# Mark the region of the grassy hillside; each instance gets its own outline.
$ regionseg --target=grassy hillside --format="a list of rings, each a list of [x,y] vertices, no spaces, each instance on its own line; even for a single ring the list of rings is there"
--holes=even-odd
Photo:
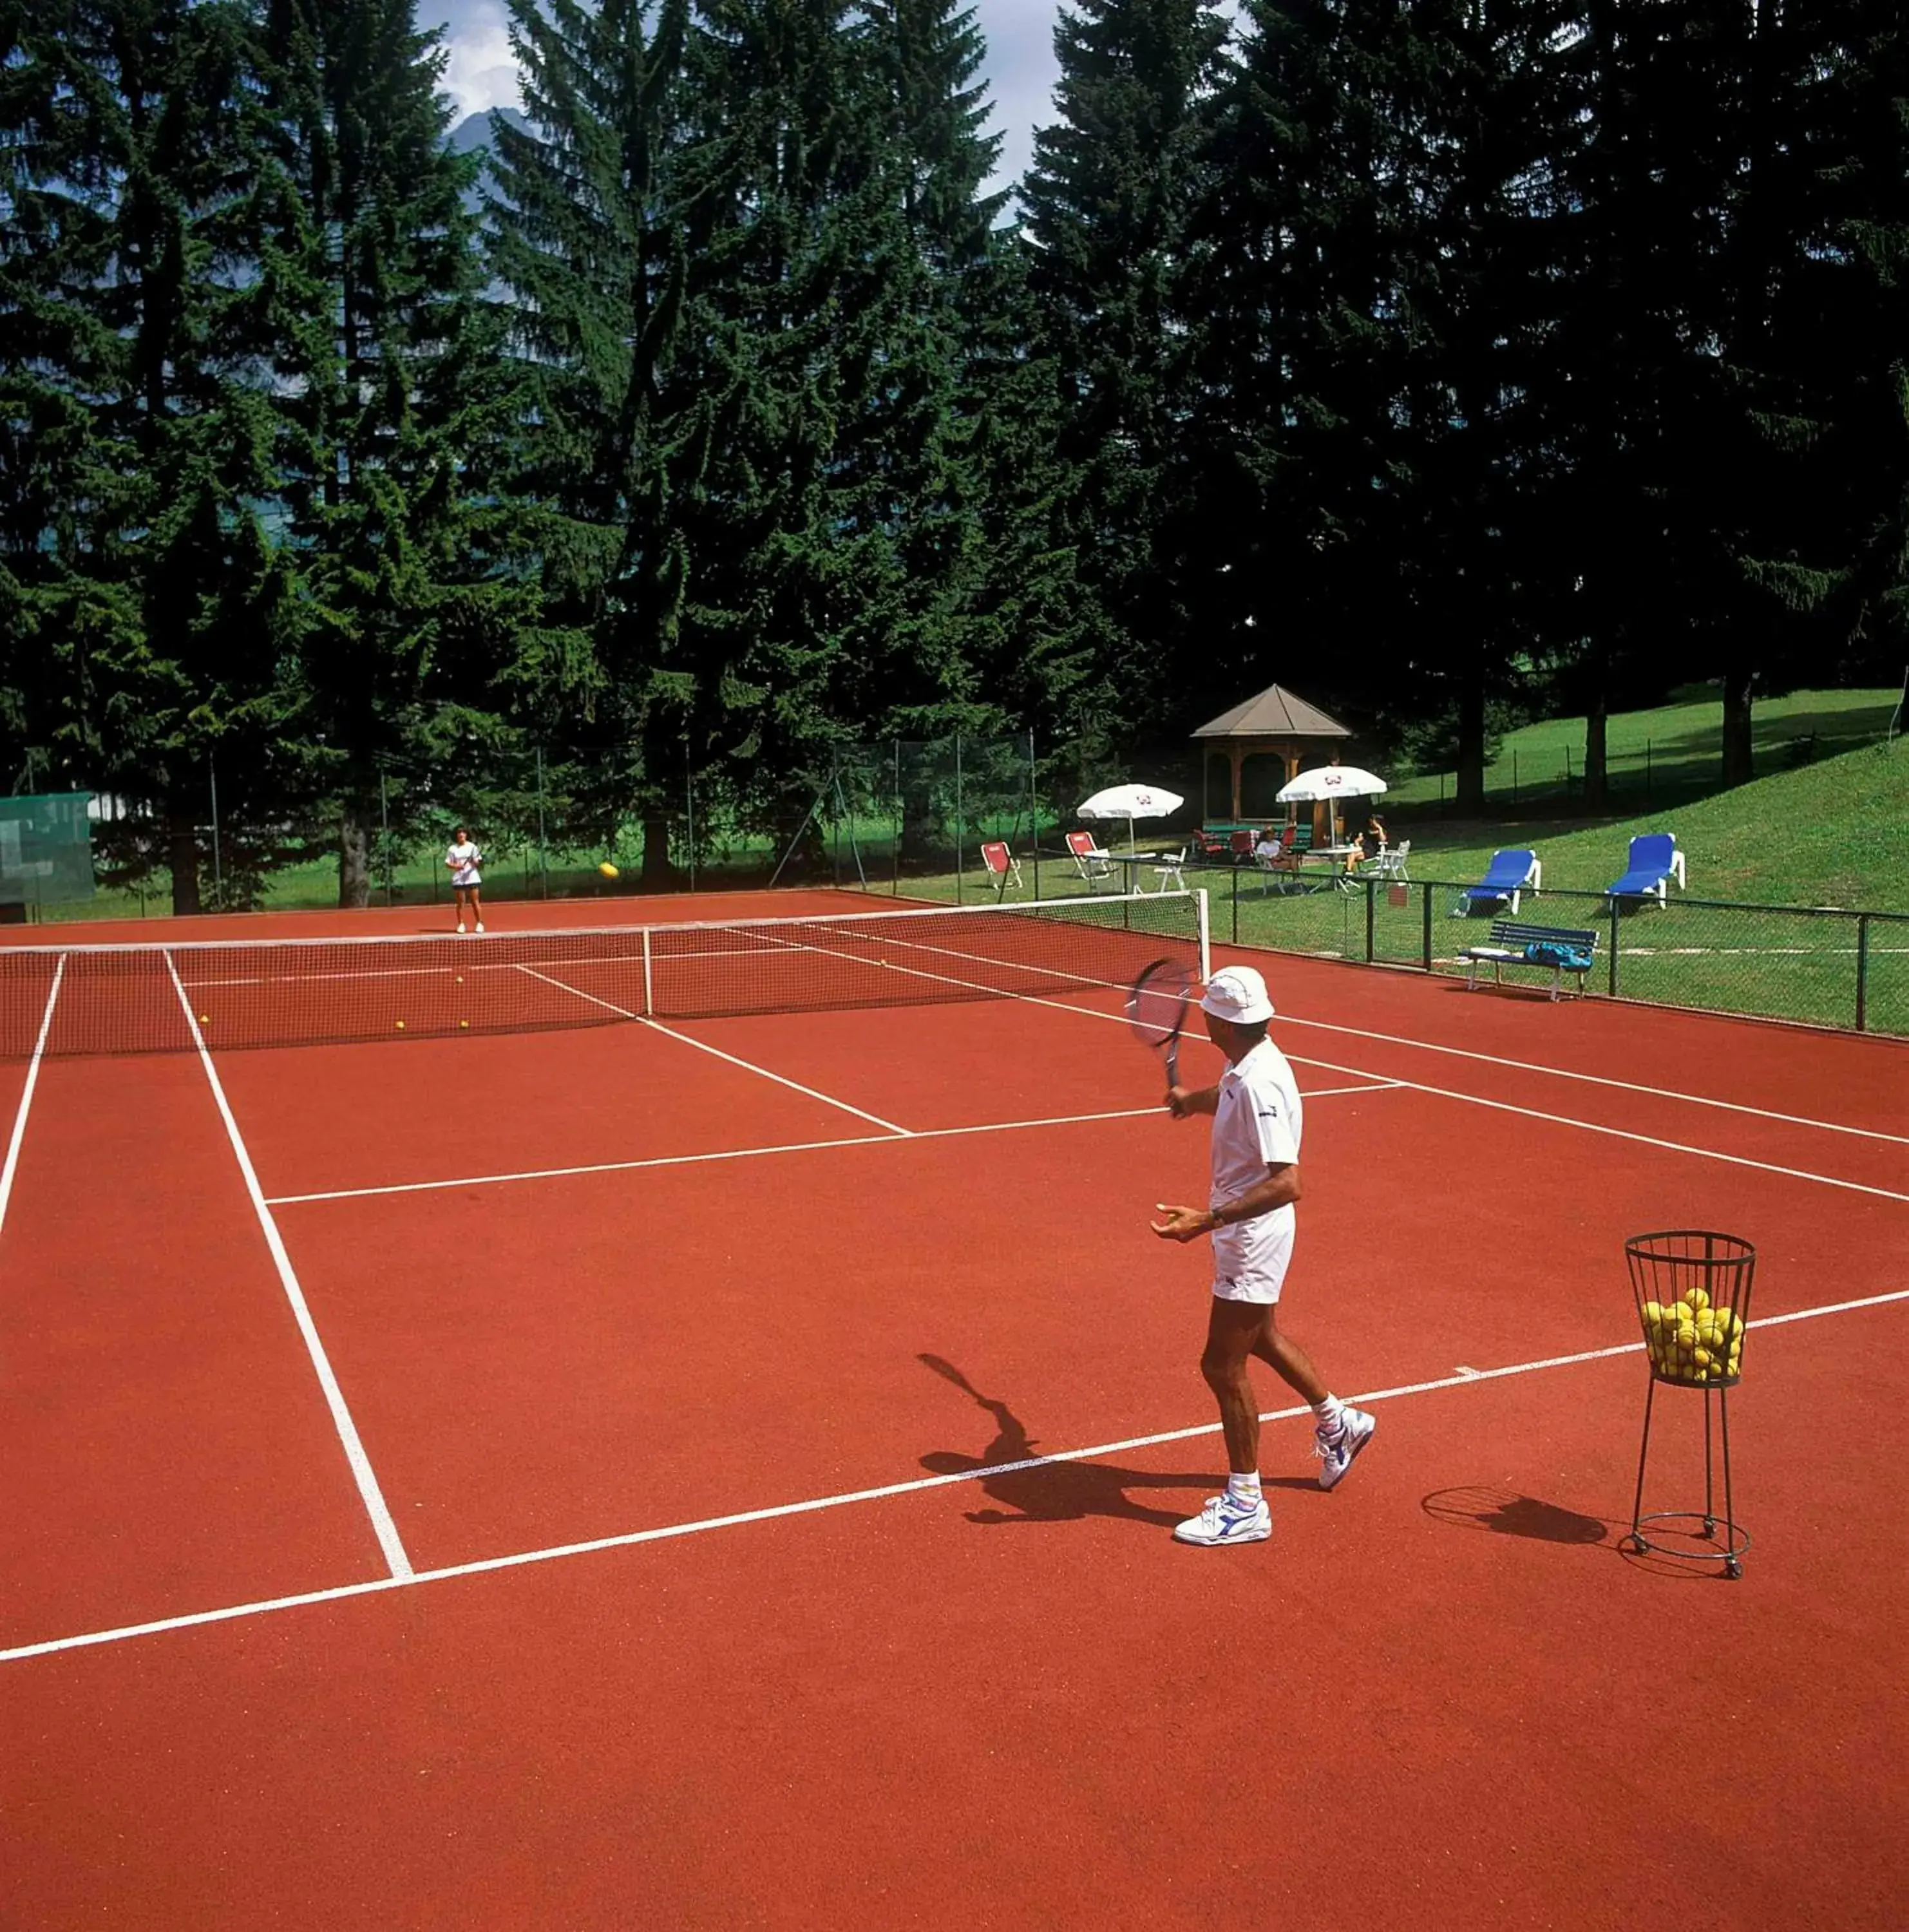
[[[1505,845],[1531,845],[1542,859],[1547,887],[1600,892],[1622,872],[1629,837],[1646,832],[1672,832],[1686,856],[1690,896],[1709,899],[1909,912],[1909,740],[1898,738],[1892,748],[1876,743],[1673,807],[1596,820],[1511,814],[1489,824],[1421,818],[1394,808],[1394,837],[1411,838],[1412,875],[1464,881],[1480,876],[1493,850]]]
[[[1701,794],[1720,782],[1722,710],[1719,698],[1706,688],[1694,688],[1663,706],[1612,716],[1607,730],[1608,776],[1619,809],[1644,809]],[[1760,777],[1881,741],[1900,694],[1898,690],[1799,691],[1756,704],[1753,715],[1754,755]],[[1582,794],[1585,721],[1580,717],[1545,720],[1506,734],[1486,773],[1486,791],[1494,809]],[[1394,809],[1439,803],[1455,796],[1456,776],[1450,772],[1418,776],[1394,785],[1388,798]]]

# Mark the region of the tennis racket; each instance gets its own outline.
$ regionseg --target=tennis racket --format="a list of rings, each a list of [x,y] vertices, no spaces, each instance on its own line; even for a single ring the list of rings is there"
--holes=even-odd
[[[1136,1037],[1148,1047],[1163,1051],[1168,1093],[1178,1084],[1178,1052],[1180,1039],[1190,1006],[1191,976],[1184,966],[1174,960],[1160,959],[1145,966],[1133,984],[1127,997],[1127,1012]]]

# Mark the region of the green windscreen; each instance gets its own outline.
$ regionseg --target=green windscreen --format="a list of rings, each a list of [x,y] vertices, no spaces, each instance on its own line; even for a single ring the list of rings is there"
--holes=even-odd
[[[32,906],[68,902],[91,898],[95,890],[88,810],[92,794],[83,793],[0,798],[0,904]]]

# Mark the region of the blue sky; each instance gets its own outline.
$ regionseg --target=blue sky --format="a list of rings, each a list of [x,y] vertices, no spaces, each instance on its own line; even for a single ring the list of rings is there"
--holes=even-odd
[[[1049,98],[1057,70],[1052,52],[1052,31],[1061,0],[972,0],[979,26],[988,43],[987,74],[996,114],[990,130],[1003,136],[1001,174],[1011,181],[1025,172],[1031,156],[1032,128],[1050,117]],[[421,0],[418,15],[420,26],[443,26],[450,53],[445,84],[464,113],[515,103],[515,85],[502,0]]]

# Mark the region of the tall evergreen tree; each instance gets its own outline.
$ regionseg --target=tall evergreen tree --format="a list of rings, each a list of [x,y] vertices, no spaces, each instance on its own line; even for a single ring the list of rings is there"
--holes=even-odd
[[[381,818],[383,775],[397,770],[429,785],[507,742],[509,689],[521,673],[527,603],[513,507],[499,488],[507,403],[495,338],[478,298],[482,271],[465,199],[478,164],[447,149],[449,108],[437,89],[445,57],[436,34],[417,32],[410,0],[265,0],[263,80],[266,160],[256,211],[261,276],[258,302],[274,364],[278,492],[301,578],[296,655],[304,752],[314,792],[336,803],[341,904],[363,905],[369,897],[371,834]]]
[[[164,827],[176,911],[196,911],[216,761],[224,763],[227,801],[255,807],[263,797],[277,696],[272,630],[284,588],[255,506],[271,486],[266,412],[250,373],[241,316],[248,268],[241,219],[251,166],[243,136],[248,75],[244,14],[227,0],[84,0],[39,16],[8,67],[10,94],[26,104],[33,138],[14,152],[17,248],[8,251],[20,320],[36,322],[36,349],[11,364],[9,413],[20,434],[11,545],[26,562],[21,619],[34,632],[46,729],[63,745],[68,779],[110,790],[156,812]]]
[[[1186,616],[1189,588],[1176,562],[1187,493],[1180,440],[1187,413],[1187,314],[1181,274],[1207,103],[1217,77],[1226,24],[1209,0],[1081,0],[1061,14],[1054,42],[1060,64],[1056,123],[1037,130],[1034,164],[1022,188],[1039,332],[1036,350],[1052,374],[1063,427],[1058,454],[1070,466],[1067,536],[1106,624],[1098,644],[1107,672],[1139,716],[1178,712],[1169,664],[1196,645]]]
[[[676,644],[689,560],[679,502],[693,464],[698,400],[677,364],[689,264],[688,215],[677,199],[676,165],[686,135],[683,69],[689,16],[688,0],[606,0],[599,6],[512,0],[513,44],[521,63],[529,132],[497,124],[497,190],[488,210],[489,259],[504,286],[524,426],[511,486],[527,504],[545,601],[544,655],[551,680],[597,754],[581,781],[606,829],[634,793],[646,809],[645,882],[663,883],[670,870],[665,785],[681,774],[682,698],[691,681],[677,662]]]

